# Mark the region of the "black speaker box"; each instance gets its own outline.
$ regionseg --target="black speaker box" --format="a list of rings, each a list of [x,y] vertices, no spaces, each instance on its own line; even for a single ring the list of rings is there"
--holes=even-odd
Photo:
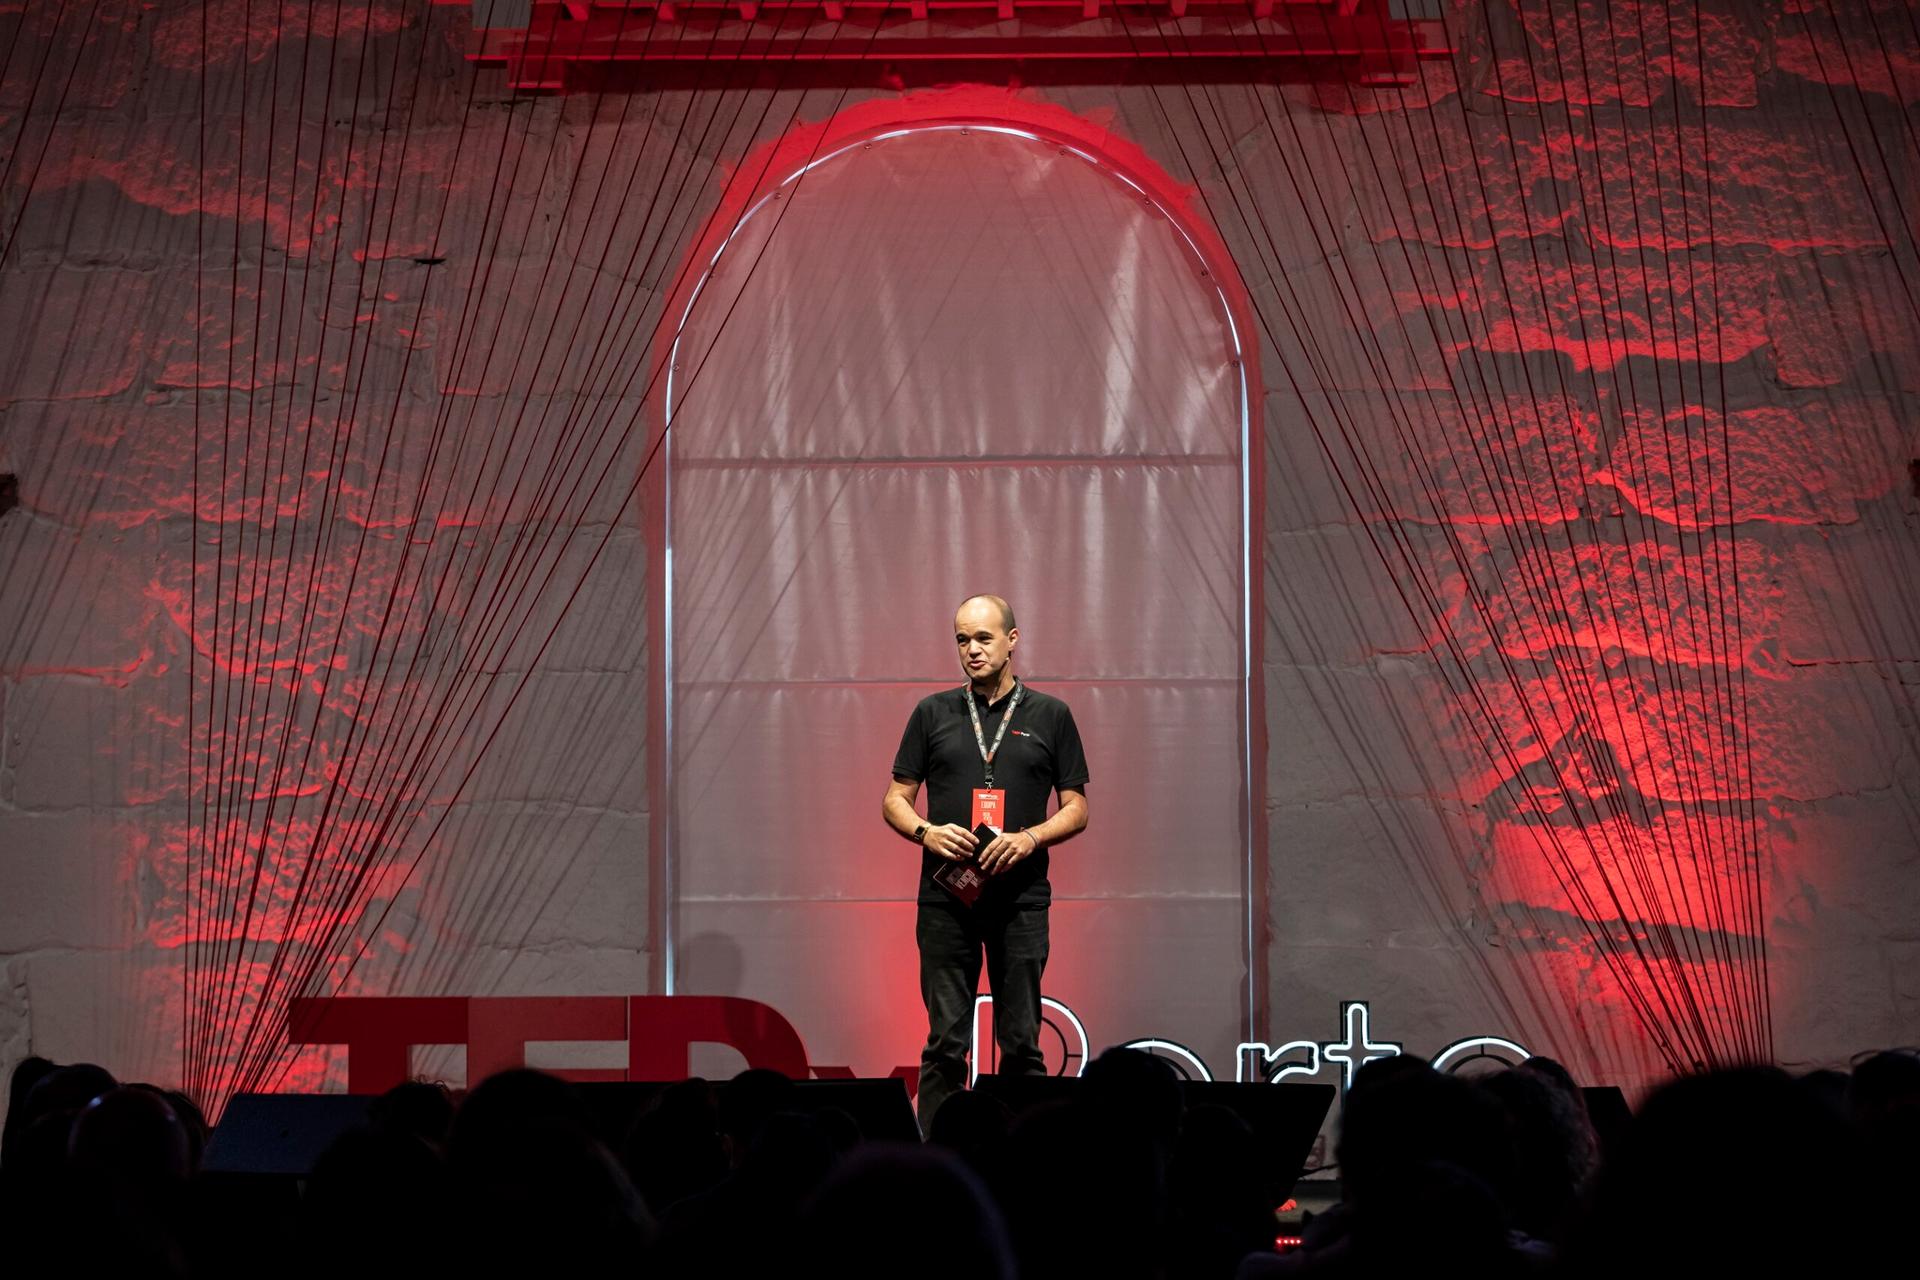
[[[341,1132],[366,1124],[372,1097],[361,1095],[335,1094],[238,1094],[230,1100],[203,1156],[203,1171],[220,1174],[256,1174],[304,1177]]]
[[[799,1109],[810,1112],[829,1107],[844,1111],[856,1121],[864,1138],[870,1141],[919,1142],[921,1134],[903,1079],[889,1078],[836,1079],[799,1082],[796,1087]]]
[[[201,1167],[205,1173],[224,1175],[264,1175],[301,1179],[341,1133],[367,1123],[372,1096],[340,1094],[239,1094],[231,1100],[209,1144]],[[832,1107],[851,1115],[867,1140],[919,1141],[919,1131],[903,1080],[894,1078],[795,1081],[792,1109],[807,1112]],[[574,1085],[589,1113],[596,1135],[617,1153],[635,1119],[666,1085],[659,1082],[595,1082]]]
[[[920,1135],[903,1080],[892,1078],[810,1080],[795,1081],[791,1109],[809,1113],[825,1108],[837,1108],[852,1117],[867,1140],[918,1142]],[[668,1084],[664,1082],[598,1082],[575,1085],[593,1117],[597,1135],[618,1152],[635,1120]],[[724,1088],[725,1081],[714,1081],[715,1089]]]

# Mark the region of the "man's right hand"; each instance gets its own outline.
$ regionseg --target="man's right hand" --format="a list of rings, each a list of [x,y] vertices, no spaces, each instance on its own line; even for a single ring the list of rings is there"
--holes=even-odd
[[[941,857],[951,861],[963,861],[972,855],[977,845],[976,838],[970,830],[956,823],[930,827],[923,837],[922,846]]]

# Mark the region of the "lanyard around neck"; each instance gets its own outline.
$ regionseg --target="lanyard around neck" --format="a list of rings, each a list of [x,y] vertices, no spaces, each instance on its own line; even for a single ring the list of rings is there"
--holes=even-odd
[[[986,741],[979,712],[971,683],[966,690],[966,701],[974,734],[985,768],[985,783],[990,790],[994,784],[994,762],[1017,707],[1024,694],[1025,686],[1016,680],[1015,685],[1002,720],[990,748]]]

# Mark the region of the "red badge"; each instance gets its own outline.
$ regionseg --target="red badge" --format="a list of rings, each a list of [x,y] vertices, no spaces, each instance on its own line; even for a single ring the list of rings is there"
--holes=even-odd
[[[984,824],[990,827],[997,833],[1002,831],[1004,826],[1004,815],[1005,789],[995,789],[977,788],[973,790],[972,826],[976,828]]]

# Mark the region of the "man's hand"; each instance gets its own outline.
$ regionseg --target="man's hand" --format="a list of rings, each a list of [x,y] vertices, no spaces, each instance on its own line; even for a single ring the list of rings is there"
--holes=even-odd
[[[964,861],[972,854],[977,845],[977,840],[971,831],[957,824],[945,824],[929,827],[922,840],[923,847],[950,861]]]
[[[992,875],[1000,874],[1031,855],[1038,847],[1037,839],[1024,831],[1014,832],[1004,832],[993,839],[982,853],[980,859],[983,870]]]

